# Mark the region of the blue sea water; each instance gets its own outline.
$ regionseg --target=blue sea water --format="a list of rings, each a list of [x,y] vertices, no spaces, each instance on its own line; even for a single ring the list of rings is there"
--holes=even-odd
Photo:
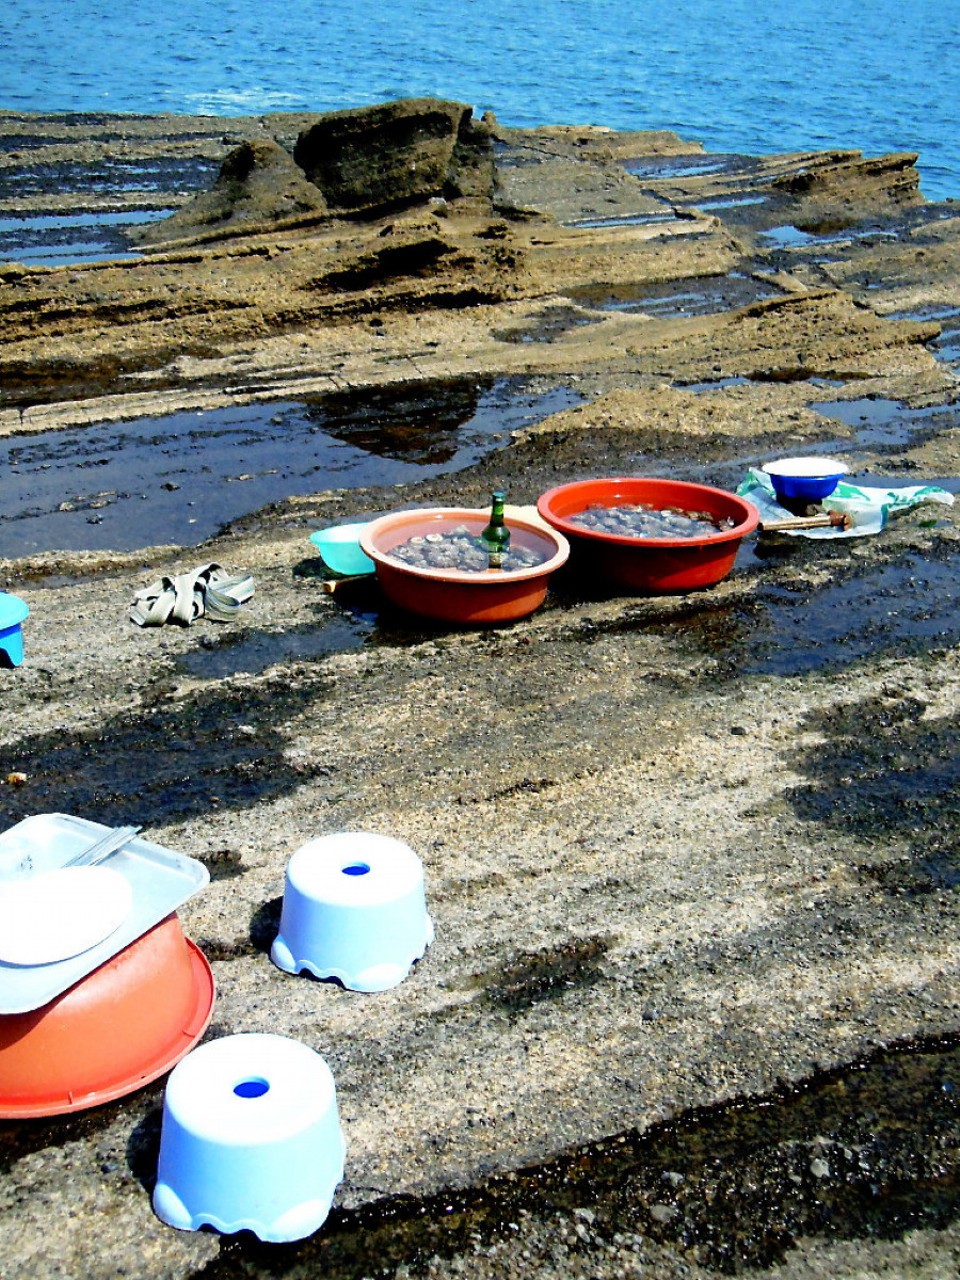
[[[713,151],[757,154],[811,148],[856,148],[871,156],[899,150],[919,151],[922,190],[929,200],[960,197],[960,81],[956,69],[960,24],[959,0],[792,0],[788,5],[752,0],[451,0],[143,0],[124,6],[108,0],[6,0],[0,11],[0,108],[24,111],[183,113],[238,115],[290,110],[329,111],[407,96],[438,95],[493,110],[504,125],[597,124],[622,129],[670,128]]]

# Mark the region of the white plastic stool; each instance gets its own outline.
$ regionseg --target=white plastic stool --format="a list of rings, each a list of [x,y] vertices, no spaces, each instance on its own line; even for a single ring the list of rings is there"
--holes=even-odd
[[[288,862],[279,932],[271,950],[271,959],[283,970],[293,974],[305,969],[320,978],[336,978],[347,988],[367,992],[383,991],[400,983],[434,939],[434,928],[426,909],[423,868],[419,858],[404,842],[383,835],[347,832],[317,838],[298,849]]]
[[[303,1043],[273,1034],[245,1033],[205,1043],[182,1060],[170,1074],[165,1093],[157,1183],[152,1207],[164,1223],[188,1231],[206,1224],[226,1234],[248,1228],[264,1241],[279,1242],[298,1240],[315,1232],[329,1214],[335,1189],[343,1177],[345,1152],[332,1073],[323,1058]]]

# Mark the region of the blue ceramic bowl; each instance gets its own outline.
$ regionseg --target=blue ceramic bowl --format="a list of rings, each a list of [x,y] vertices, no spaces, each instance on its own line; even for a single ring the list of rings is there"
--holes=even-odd
[[[328,567],[335,573],[345,576],[367,574],[372,574],[375,570],[375,564],[361,549],[359,543],[359,535],[367,526],[367,522],[333,526],[312,534],[310,538]]]
[[[835,459],[812,457],[799,457],[779,460],[765,465],[762,469],[770,478],[778,500],[816,502],[832,494],[844,474],[848,471],[848,467]]]

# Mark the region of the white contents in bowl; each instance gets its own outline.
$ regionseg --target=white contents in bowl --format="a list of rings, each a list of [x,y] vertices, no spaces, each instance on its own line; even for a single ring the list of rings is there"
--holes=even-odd
[[[127,917],[132,905],[132,889],[128,880],[116,870],[102,866],[78,866],[61,868],[15,880],[0,882],[0,963],[22,966],[34,966],[55,963],[83,953],[109,937]]]

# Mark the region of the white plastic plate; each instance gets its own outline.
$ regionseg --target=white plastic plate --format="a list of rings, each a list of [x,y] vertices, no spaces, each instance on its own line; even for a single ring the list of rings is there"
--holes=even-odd
[[[48,872],[0,884],[0,962],[19,966],[34,966],[55,963],[86,952],[108,937],[119,927],[130,911],[133,896],[129,881],[117,871],[101,866],[77,866]]]

